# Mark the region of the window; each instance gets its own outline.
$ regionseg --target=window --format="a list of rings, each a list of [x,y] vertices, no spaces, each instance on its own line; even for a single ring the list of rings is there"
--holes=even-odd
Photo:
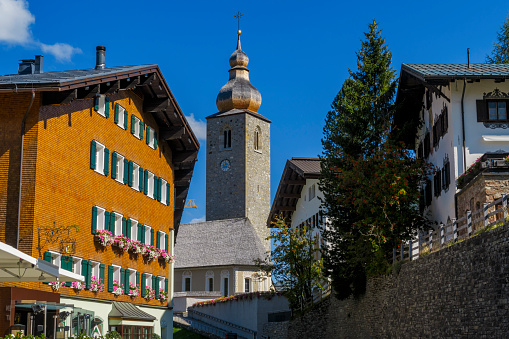
[[[100,264],[101,263],[90,260],[91,272],[91,276],[96,278],[99,279],[100,279]]]
[[[123,233],[122,231],[123,215],[115,212],[111,212],[110,215],[110,232],[111,232],[115,235],[122,235]]]
[[[163,289],[161,290],[165,291],[165,278],[160,276],[158,276],[156,282],[156,288],[157,292],[156,295],[159,295],[160,290]]]
[[[143,134],[144,126],[143,122],[137,117],[133,115],[131,115],[131,132],[136,138],[141,139],[143,138]]]
[[[223,296],[225,296],[225,297],[229,295],[229,290],[228,292],[229,285],[228,287],[229,283],[229,278],[223,278]]]
[[[128,271],[129,271],[128,282],[126,283],[136,285],[136,275],[137,271],[133,269],[129,268]]]
[[[138,221],[133,219],[128,219],[130,220],[131,228],[131,240],[140,240],[141,242],[141,239],[138,239]]]
[[[229,294],[229,275],[230,275],[228,270],[222,270],[221,273],[221,292],[223,296],[228,296]]]
[[[165,249],[166,247],[166,240],[165,242],[166,235],[164,232],[160,231],[158,231],[157,234],[156,248],[161,249]]]
[[[154,174],[146,170],[145,171],[145,181],[147,188],[147,193],[146,193],[150,198],[154,198]]]
[[[49,251],[49,252],[51,256],[51,260],[50,262],[55,265],[59,268],[61,268],[62,267],[61,262],[61,254],[53,251]]]
[[[211,277],[206,279],[208,280],[207,287],[208,287],[208,291],[214,291],[214,279]]]
[[[112,172],[111,174],[112,178],[121,183],[125,183],[126,180],[125,175],[125,163],[127,160],[121,155],[113,151],[112,156]]]
[[[94,170],[99,173],[107,176],[109,173],[109,150],[105,146],[98,142],[92,139],[91,145],[90,168]]]
[[[437,169],[437,171],[434,176],[434,193],[435,197],[437,197],[441,195],[442,186],[441,181],[441,170],[439,169]]]
[[[103,230],[108,229],[108,224],[109,220],[106,219],[106,213],[105,209],[98,206],[94,206],[92,209],[92,233],[94,233],[95,234],[97,230]]]
[[[152,228],[150,226],[144,225],[145,230],[144,231],[144,237],[145,241],[144,243],[148,245],[152,245],[152,240],[151,242],[152,236]]]
[[[487,100],[488,110],[488,119],[493,121],[494,120],[507,120],[507,112],[506,101],[503,101]]]
[[[82,275],[82,258],[73,257],[72,268],[72,272],[77,274]]]
[[[182,291],[186,292],[191,291],[192,273],[193,272],[188,271],[184,271],[182,277]]]
[[[309,190],[308,195],[309,193],[309,201],[310,201],[314,198],[316,193],[316,189],[315,184],[314,184],[310,186],[308,190]]]
[[[121,281],[121,267],[116,265],[112,265],[113,279],[119,282]]]
[[[258,126],[254,133],[254,150],[257,151],[261,151],[261,132],[259,128]]]
[[[146,287],[151,287],[152,289],[152,283],[153,275],[148,273],[146,273],[145,276],[145,287],[148,288]]]
[[[109,117],[109,107],[110,102],[108,98],[104,95],[97,95],[95,99],[95,104],[94,108],[97,113],[107,118]]]
[[[225,129],[223,132],[223,138],[222,143],[223,149],[231,149],[232,142],[231,141],[231,129]]]
[[[127,125],[128,113],[124,108],[117,103],[115,105],[115,109],[114,122],[121,128],[125,130],[127,129]]]
[[[245,293],[249,293],[250,291],[250,280],[249,278],[245,278],[244,281],[245,289]]]
[[[141,189],[140,182],[141,184],[143,176],[143,172],[140,167],[140,166],[133,162],[132,165],[132,175],[131,173],[132,179],[132,183],[131,187],[136,190],[140,191]]]
[[[157,149],[157,134],[154,129],[148,126],[146,128],[146,141],[147,145],[154,149]]]
[[[161,178],[160,179],[160,196],[161,196],[160,200],[163,204],[168,205],[168,194],[167,185],[167,181]]]

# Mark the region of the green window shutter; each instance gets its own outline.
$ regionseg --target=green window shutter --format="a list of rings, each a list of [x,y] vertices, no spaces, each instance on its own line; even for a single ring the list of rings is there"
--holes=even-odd
[[[105,266],[104,264],[100,264],[100,268],[99,277],[100,280],[104,285],[105,281]]]
[[[158,299],[159,297],[158,289],[156,287],[156,277],[152,276],[152,288],[155,292],[155,298]]]
[[[147,127],[146,130],[146,144],[149,145],[150,141],[150,133],[151,129],[148,125]]]
[[[96,234],[97,226],[97,208],[98,207],[94,206],[92,208],[92,234]]]
[[[125,236],[126,236],[127,232],[127,228],[126,230],[127,225],[127,221],[125,217],[122,217],[122,235]]]
[[[165,234],[165,251],[168,252],[169,246],[169,235],[167,234]]]
[[[132,223],[131,219],[127,219],[126,228],[126,237],[130,239],[131,239],[131,231]]]
[[[158,196],[158,177],[154,175],[153,180],[153,188],[154,186],[153,194],[153,198],[157,200]]]
[[[126,110],[124,110],[124,130],[127,130],[128,120],[128,111]]]
[[[114,123],[117,124],[118,124],[119,120],[119,104],[117,103],[115,103],[114,119]]]
[[[95,140],[92,140],[91,143],[90,164],[90,168],[94,170],[96,169],[96,144]]]
[[[125,273],[124,284],[124,293],[127,295],[129,292],[129,283],[130,271],[129,269],[125,269],[124,275]]]
[[[160,236],[159,231],[157,231],[156,242],[156,248],[159,249],[160,249]]]
[[[108,97],[105,97],[105,117],[108,118],[109,116],[110,101]]]
[[[69,256],[69,260],[68,267],[70,272],[73,272],[73,257],[71,256]],[[68,281],[67,283],[66,281],[66,286],[71,288],[72,282]]]
[[[153,135],[154,141],[154,149],[157,149],[157,133],[154,129]]]
[[[153,228],[151,228],[150,237],[151,235],[150,244],[152,246],[154,246],[154,233],[155,233]]]
[[[121,268],[120,271],[120,283],[123,287],[124,285],[124,293],[125,291],[126,280],[125,271],[127,271],[123,268]]]
[[[165,278],[165,292],[168,292],[168,278]]]
[[[109,175],[109,149],[105,148],[104,151],[104,175],[107,176]]]
[[[82,270],[81,272],[85,279],[85,286],[87,286],[88,276],[88,262],[86,260],[82,260]]]
[[[109,230],[110,224],[110,213],[107,211],[105,211],[105,217],[104,228],[105,230]]]
[[[130,161],[128,163],[128,183],[129,187],[132,187],[133,185],[133,163],[134,162]]]
[[[146,281],[146,275],[144,272],[141,276],[141,296],[144,297],[145,297],[146,293],[145,289],[146,289],[145,283]]]
[[[61,268],[64,270],[69,270],[68,267],[69,257],[65,256],[61,256]]]
[[[99,97],[97,97],[95,98],[94,109],[96,112],[99,111]]]
[[[143,172],[144,174],[143,168],[140,167],[139,170],[139,191],[142,192],[143,192],[144,183],[143,178],[144,177]]]
[[[140,285],[140,273],[138,272],[136,272],[136,285],[140,286],[138,285]]]
[[[128,183],[128,178],[129,166],[129,162],[128,160],[124,158],[124,168],[123,183],[126,184]]]
[[[170,185],[168,182],[166,185],[166,203],[169,207],[170,203]]]
[[[112,180],[117,178],[117,171],[116,167],[117,159],[117,153],[115,152],[113,152],[112,155],[111,173]]]
[[[138,122],[140,123],[140,136],[139,134],[140,139],[143,139],[144,129],[145,126],[143,122],[142,121]]]
[[[142,225],[141,238],[141,242],[145,244],[146,244],[146,236],[145,227],[146,226]]]
[[[137,229],[137,240],[142,242],[143,234],[143,226],[142,224],[138,224]]]
[[[136,120],[134,115],[131,115],[131,132],[134,136],[135,132],[135,126]]]
[[[92,269],[92,264],[90,260],[87,263],[87,269],[86,288],[89,289],[90,289],[91,285]]]
[[[113,290],[113,266],[109,265],[108,266],[108,292],[112,292]]]
[[[51,263],[51,253],[49,252],[44,252],[43,256],[43,260]]]
[[[148,193],[148,170],[145,170],[144,173],[144,184],[143,191],[146,196]]]
[[[115,222],[116,216],[114,212],[111,212],[110,215],[110,231],[114,237],[116,231],[115,230]]]

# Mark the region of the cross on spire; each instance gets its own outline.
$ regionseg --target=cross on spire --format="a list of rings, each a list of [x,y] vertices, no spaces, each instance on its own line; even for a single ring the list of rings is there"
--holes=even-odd
[[[234,14],[234,17],[237,18],[238,22],[238,29],[240,32],[240,20],[243,15],[239,10],[238,12],[235,16]]]

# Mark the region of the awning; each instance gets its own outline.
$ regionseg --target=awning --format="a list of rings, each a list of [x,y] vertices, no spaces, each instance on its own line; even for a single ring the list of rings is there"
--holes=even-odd
[[[152,321],[156,319],[155,317],[143,311],[139,308],[131,303],[114,301],[111,310],[109,314],[109,318],[115,318],[125,320],[135,320]]]
[[[37,259],[22,252],[17,249],[2,242],[0,242],[0,282],[48,282],[55,281],[60,277],[60,281],[84,281],[84,277],[67,271],[61,270],[55,265],[52,264],[41,259]]]

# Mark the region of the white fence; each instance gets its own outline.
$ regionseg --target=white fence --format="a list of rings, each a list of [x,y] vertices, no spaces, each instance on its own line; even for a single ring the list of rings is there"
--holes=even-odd
[[[508,195],[502,193],[502,197],[490,203],[485,203],[482,208],[473,212],[468,210],[465,216],[459,219],[453,219],[446,224],[441,223],[438,229],[427,232],[419,232],[417,239],[403,244],[398,249],[394,249],[393,256],[393,261],[402,260],[417,260],[421,254],[433,252],[449,245],[463,239],[471,237],[475,232],[483,230],[504,222],[508,216],[507,207],[508,199]]]

